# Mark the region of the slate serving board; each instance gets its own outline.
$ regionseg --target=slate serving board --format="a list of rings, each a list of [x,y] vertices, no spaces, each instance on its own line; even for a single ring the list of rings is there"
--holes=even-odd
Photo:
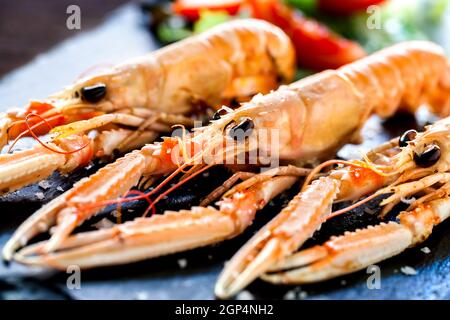
[[[68,274],[48,270],[34,269],[14,264],[0,266],[0,299],[214,299],[213,286],[223,265],[254,232],[278,212],[281,207],[297,190],[293,189],[280,197],[258,215],[254,225],[240,237],[217,245],[129,265],[85,271],[81,272],[81,289],[69,290],[66,285]],[[139,9],[131,5],[118,9],[112,16],[96,29],[76,36],[62,43],[50,51],[39,56],[28,64],[0,80],[0,105],[2,109],[24,104],[31,98],[44,97],[70,82],[83,71],[98,63],[116,63],[147,52],[157,47],[155,41],[143,26]],[[366,283],[368,275],[364,271],[322,283],[300,287],[272,286],[258,280],[247,289],[252,297],[282,299],[290,289],[296,294],[287,296],[304,299],[450,299],[450,248],[449,221],[439,226],[425,243],[379,265],[381,269],[381,290],[369,290]],[[61,186],[65,191],[77,180],[96,171],[102,164],[96,164],[88,168],[81,169],[68,178],[55,174],[48,180],[51,186],[48,190],[34,185],[0,199],[0,248],[4,244],[18,225],[30,214],[46,202],[61,193],[55,186]],[[359,146],[347,146],[338,154],[344,158],[359,157],[358,149],[366,150],[410,128],[419,127],[433,119],[424,111],[418,117],[400,116],[385,122],[373,117],[363,129],[364,143]],[[194,203],[228,175],[228,171],[221,167],[211,172],[209,176],[198,179],[170,197],[162,206],[176,208]],[[344,230],[364,226],[371,217],[361,210],[357,210],[342,218],[337,218],[326,224],[314,238],[319,242],[332,234],[338,234]],[[405,275],[400,270],[405,266],[413,267],[418,273],[414,276]],[[89,225],[106,216],[113,219],[105,212],[87,225]],[[427,246],[431,251],[427,255],[419,249]],[[40,199],[35,195],[41,191],[45,199]],[[376,201],[369,205],[376,209]]]

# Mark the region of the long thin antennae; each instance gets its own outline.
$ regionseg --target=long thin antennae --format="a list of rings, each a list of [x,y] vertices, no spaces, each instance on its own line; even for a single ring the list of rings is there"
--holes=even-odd
[[[83,207],[78,210],[88,210],[93,208],[116,204],[126,202],[130,202],[143,199],[149,199],[149,197],[157,192],[168,183],[176,176],[181,172],[188,174],[188,177],[184,176],[183,179],[163,193],[156,198],[152,205],[148,208],[144,214],[145,217],[149,210],[154,208],[155,204],[165,196],[183,184],[214,165],[214,163],[206,166],[203,168],[191,174],[192,168],[188,171],[184,171],[185,168],[192,165],[195,167],[196,159],[203,157],[203,152],[199,152],[191,158],[183,158],[188,160],[188,162],[181,164],[177,161],[178,168],[168,176],[151,191],[147,193],[144,193],[134,197],[124,198],[122,197],[117,199],[101,201],[83,206]],[[181,148],[185,148],[185,142],[177,140],[178,144],[182,144]],[[185,150],[181,151],[184,152]]]
[[[391,168],[392,166],[381,165],[377,165],[372,162],[366,154],[362,153],[362,156],[364,160],[367,164],[368,169],[369,168],[376,173],[381,176],[385,176],[386,177],[390,176],[395,175],[397,174],[399,170],[396,170],[389,173],[386,173],[376,167],[383,167],[387,169]]]
[[[165,197],[174,190],[181,186],[201,173],[207,170],[213,166],[213,164],[209,164],[211,165],[207,165],[201,169],[192,174],[188,177],[181,181],[180,181],[170,188],[161,194],[154,200],[152,205],[151,205],[154,209],[154,207],[161,199]],[[148,211],[146,211],[143,216],[144,217],[145,217]]]
[[[123,197],[124,199],[128,196],[134,194],[136,194],[143,197],[149,204],[149,206],[146,210],[147,213],[150,207],[151,209],[152,203],[152,202],[148,195],[147,196],[144,192],[137,190],[130,190],[126,192]],[[117,224],[120,224],[121,222],[122,213],[121,212],[121,204],[126,201],[117,202],[118,206],[117,213],[118,211],[117,218]],[[153,210],[152,214],[156,214],[156,209],[153,209]]]
[[[309,174],[306,178],[301,191],[303,192],[305,189],[319,172],[324,168],[331,165],[338,164],[342,164],[352,166],[362,167],[362,165],[348,161],[342,160],[332,159],[334,160],[329,160],[322,163],[315,167]]]
[[[27,134],[31,133],[29,129],[26,129],[26,130],[19,134],[15,139],[10,146],[7,151],[7,153],[10,153],[17,142]],[[39,122],[35,124],[30,128],[33,130],[44,124],[46,124],[45,121],[39,121]],[[46,119],[47,121],[51,121],[60,117],[60,115],[56,115],[52,117]],[[25,124],[25,119],[24,122]],[[14,125],[16,125],[15,123]]]
[[[102,207],[115,204],[127,202],[131,202],[140,200],[145,199],[150,199],[149,197],[154,194],[158,191],[165,185],[170,182],[173,178],[185,168],[189,164],[185,164],[181,166],[167,177],[156,187],[151,191],[147,193],[142,192],[139,196],[125,198],[124,196],[116,199],[110,200],[100,201],[90,204],[85,205],[79,210],[89,210],[95,208]]]
[[[380,195],[379,193],[375,193],[371,195],[351,205],[347,207],[332,213],[332,214],[328,216],[323,220],[326,221],[339,215],[341,215],[358,207],[361,205],[366,203]]]
[[[188,178],[188,177],[196,172],[196,171],[201,169],[201,165],[193,165],[191,168],[184,172],[184,175],[180,178],[180,182],[181,181]]]
[[[153,202],[150,198],[148,194],[147,196],[144,192],[137,190],[129,190],[124,197],[131,194],[137,194],[143,196],[148,203],[149,203],[149,207],[146,209],[145,213],[147,214],[150,209],[152,209],[152,215],[156,214],[156,209],[154,205],[153,206]]]
[[[84,145],[77,149],[69,151],[61,151],[57,149],[55,149],[46,144],[42,141],[39,138],[34,132],[31,127],[28,121],[29,116],[34,116],[38,117],[46,123],[49,127],[51,129],[53,128],[49,122],[44,118],[37,114],[28,114],[25,119],[25,122],[27,126],[30,133],[35,140],[44,147],[49,150],[59,154],[64,154],[66,155],[75,153],[80,151],[87,147],[90,143],[89,141]]]
[[[164,186],[168,183],[177,175],[181,172],[183,172],[184,168],[185,168],[190,165],[188,164],[183,164],[176,170],[173,172],[159,184],[153,190],[148,193],[149,196],[154,194],[160,190]]]
[[[49,117],[54,117],[52,116],[56,113],[57,117],[58,116],[64,117],[61,112],[61,111],[54,108],[52,109],[48,110],[40,114],[43,117],[47,119],[49,119]],[[12,127],[23,124],[25,124],[25,120],[24,119],[22,120],[17,120],[12,123],[11,126]],[[29,112],[31,113],[26,113],[28,114],[32,113],[33,114],[39,114],[35,112]]]

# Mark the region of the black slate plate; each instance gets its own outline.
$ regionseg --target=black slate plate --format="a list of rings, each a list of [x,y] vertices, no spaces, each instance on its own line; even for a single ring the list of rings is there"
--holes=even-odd
[[[293,188],[260,213],[253,226],[242,235],[232,240],[213,246],[129,265],[85,271],[81,273],[81,289],[68,289],[66,285],[68,274],[46,270],[34,269],[14,264],[8,266],[0,264],[0,298],[11,299],[213,299],[213,286],[223,265],[254,232],[278,212],[282,205],[297,191]],[[154,42],[141,24],[138,9],[132,6],[126,6],[118,11],[97,29],[78,35],[31,62],[0,81],[0,107],[6,108],[12,105],[20,105],[34,97],[43,97],[68,83],[82,71],[97,63],[116,63],[126,58],[139,55],[155,48]],[[295,297],[307,299],[450,299],[450,259],[448,255],[450,247],[449,222],[438,227],[430,238],[420,247],[411,249],[399,256],[379,264],[382,276],[380,290],[369,290],[366,283],[368,276],[364,271],[322,283],[295,288]],[[97,170],[101,163],[88,168],[79,170],[68,178],[55,174],[47,180],[53,187],[45,190],[37,185],[30,186],[0,199],[0,212],[2,219],[0,230],[0,248],[18,225],[44,202],[48,201],[60,193],[55,187],[59,185],[65,190],[77,180]],[[358,157],[357,149],[366,150],[412,127],[419,127],[431,119],[427,113],[421,113],[417,120],[409,116],[400,116],[383,123],[374,116],[364,128],[364,143],[360,146],[347,146],[338,154],[344,158]],[[217,168],[209,176],[198,179],[171,196],[162,206],[176,208],[195,203],[200,195],[206,193],[228,175],[227,169]],[[327,223],[315,237],[317,241],[325,240],[330,234],[336,234],[362,226],[373,218],[359,210]],[[257,280],[247,290],[253,297],[280,299],[293,287],[273,286]],[[408,276],[399,271],[403,266],[410,266],[417,270],[417,276]],[[104,213],[86,225],[88,226],[108,215]],[[36,197],[36,192],[42,192],[45,196],[42,201]],[[427,255],[419,249],[427,246],[431,252]],[[36,82],[36,74],[45,75],[44,79],[37,77],[42,81]],[[188,262],[185,268],[180,267],[180,262]],[[377,208],[376,201],[370,204],[373,208]]]

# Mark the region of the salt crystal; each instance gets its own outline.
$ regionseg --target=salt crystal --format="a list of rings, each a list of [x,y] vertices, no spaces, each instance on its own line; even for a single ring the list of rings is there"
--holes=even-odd
[[[40,187],[45,190],[49,188],[50,188],[50,184],[47,180],[43,180],[38,183],[39,187]]]
[[[185,259],[180,259],[177,261],[180,268],[183,269],[187,266],[187,260]]]
[[[401,267],[400,271],[406,275],[411,275],[409,276],[417,275],[417,271],[413,268],[409,266],[403,266],[405,267]]]
[[[296,294],[294,290],[289,290],[283,297],[284,300],[295,300],[296,298]]]
[[[423,253],[428,254],[432,251],[427,247],[424,247],[420,249]]]
[[[119,218],[120,213],[119,215],[119,211],[115,210],[112,210],[111,213],[111,215],[117,218],[118,216]]]
[[[105,229],[112,228],[114,225],[114,223],[109,220],[110,219],[104,218],[97,222],[98,223],[93,224],[94,227],[98,229]]]
[[[42,192],[39,192],[35,193],[36,197],[40,200],[44,199],[45,197],[43,193]]]
[[[307,292],[301,290],[301,287],[297,287],[293,289],[288,291],[283,297],[283,299],[288,300],[304,299],[308,296]]]
[[[237,301],[238,300],[253,300],[254,298],[252,294],[248,291],[245,290],[241,292],[236,296]]]

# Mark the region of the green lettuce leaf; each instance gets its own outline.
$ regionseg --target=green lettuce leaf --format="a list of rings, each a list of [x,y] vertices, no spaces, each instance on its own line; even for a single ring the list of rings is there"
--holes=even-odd
[[[225,11],[211,11],[205,10],[200,12],[200,17],[194,24],[194,32],[196,33],[200,33],[220,24],[231,20],[233,18]]]

